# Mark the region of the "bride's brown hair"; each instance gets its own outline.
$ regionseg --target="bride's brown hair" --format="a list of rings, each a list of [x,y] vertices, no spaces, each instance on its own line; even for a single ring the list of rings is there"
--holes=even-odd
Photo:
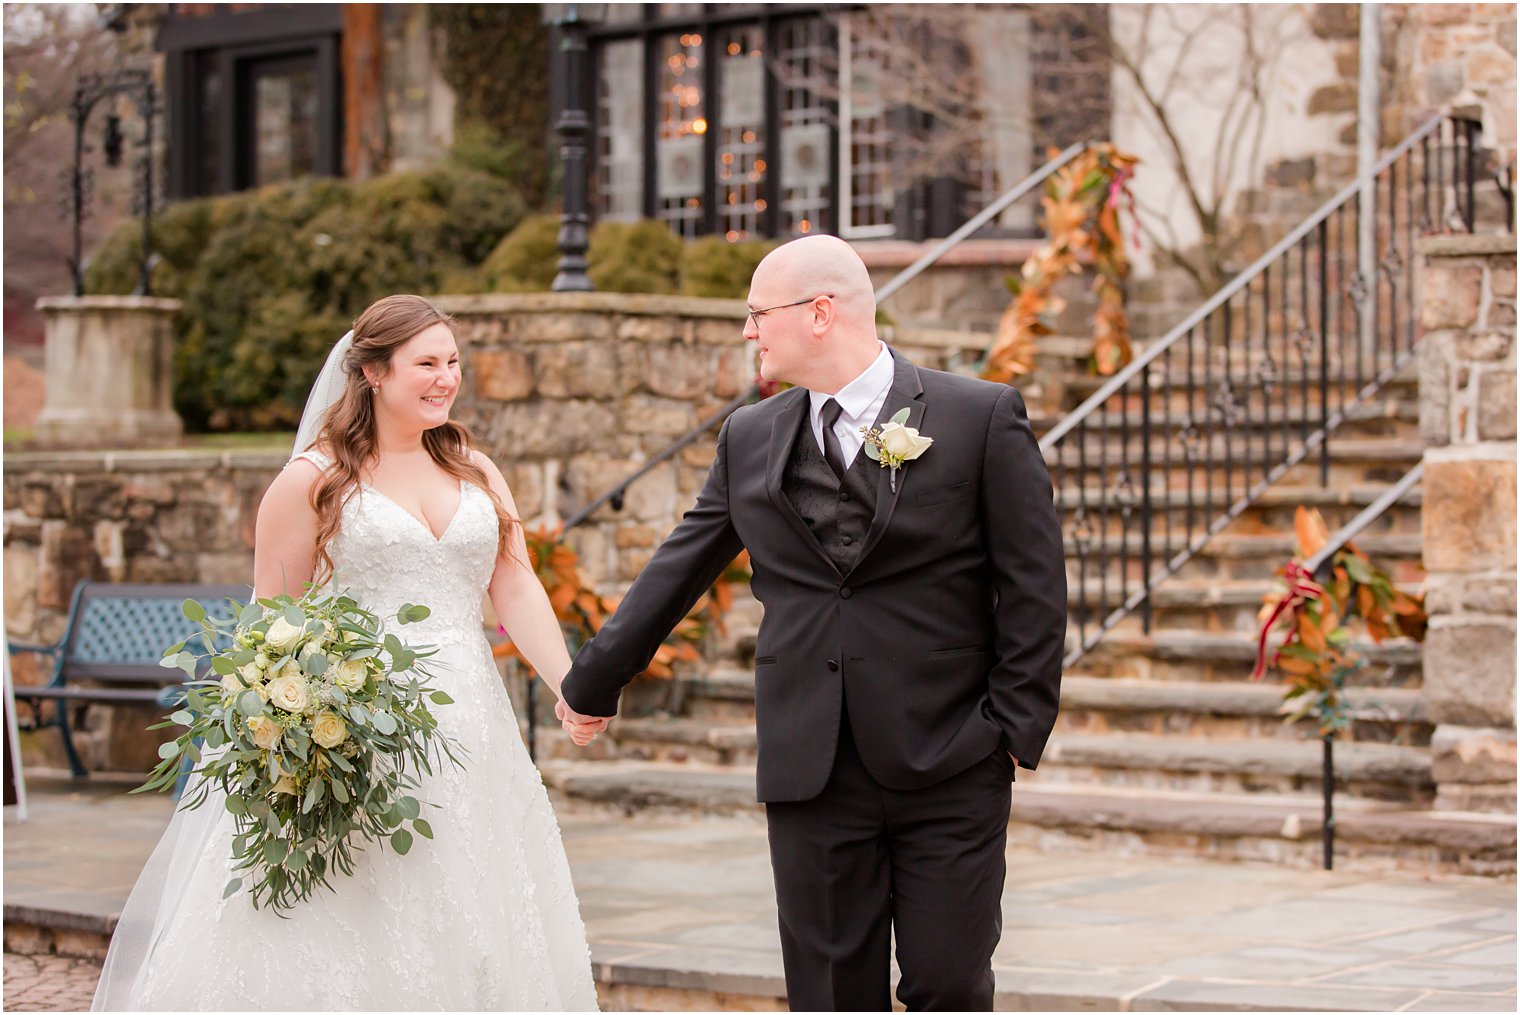
[[[333,564],[326,547],[339,531],[342,507],[362,483],[363,468],[377,456],[377,441],[374,402],[365,367],[379,380],[389,376],[394,351],[428,327],[441,323],[453,330],[453,319],[419,296],[402,294],[383,298],[366,309],[354,322],[352,343],[344,358],[345,387],[324,418],[317,442],[335,462],[312,488],[311,502],[318,518],[316,573],[313,580],[319,584],[332,574]],[[508,554],[513,530],[520,522],[509,515],[493,491],[484,471],[471,460],[472,436],[466,425],[450,421],[422,433],[422,445],[436,464],[447,474],[474,484],[490,496],[498,521],[497,557]]]

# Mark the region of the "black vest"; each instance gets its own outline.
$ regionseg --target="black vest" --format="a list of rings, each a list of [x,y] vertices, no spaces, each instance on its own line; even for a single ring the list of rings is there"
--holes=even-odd
[[[810,411],[802,414],[801,427],[783,477],[782,490],[841,573],[847,572],[858,556],[875,512],[879,465],[861,449],[842,479],[836,477],[819,448],[813,431]]]

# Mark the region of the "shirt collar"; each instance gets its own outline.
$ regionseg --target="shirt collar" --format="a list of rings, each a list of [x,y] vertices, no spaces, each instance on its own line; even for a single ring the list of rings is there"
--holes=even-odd
[[[885,344],[879,342],[879,354],[864,371],[833,395],[816,391],[809,390],[811,410],[816,419],[827,399],[833,398],[840,404],[844,418],[856,423],[883,392],[889,388],[894,377],[894,368],[892,356]]]

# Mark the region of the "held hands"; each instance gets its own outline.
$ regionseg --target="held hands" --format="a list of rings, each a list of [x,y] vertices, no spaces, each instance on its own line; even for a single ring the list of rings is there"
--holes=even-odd
[[[561,722],[564,729],[577,746],[585,746],[595,739],[610,723],[611,717],[594,717],[582,715],[572,710],[563,700],[558,700],[555,707],[555,715]]]

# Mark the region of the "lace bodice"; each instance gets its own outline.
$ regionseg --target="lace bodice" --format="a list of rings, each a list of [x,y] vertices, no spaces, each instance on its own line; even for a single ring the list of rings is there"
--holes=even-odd
[[[481,635],[481,602],[495,568],[499,524],[490,495],[472,483],[461,480],[461,497],[455,513],[440,537],[435,537],[425,522],[368,484],[362,484],[343,505],[340,531],[327,548],[335,569],[328,583],[333,589],[350,592],[364,607],[389,618],[405,602],[425,604],[432,612],[427,620],[404,629],[407,641],[431,641]],[[333,460],[322,452],[308,451],[299,456],[326,470]]]

